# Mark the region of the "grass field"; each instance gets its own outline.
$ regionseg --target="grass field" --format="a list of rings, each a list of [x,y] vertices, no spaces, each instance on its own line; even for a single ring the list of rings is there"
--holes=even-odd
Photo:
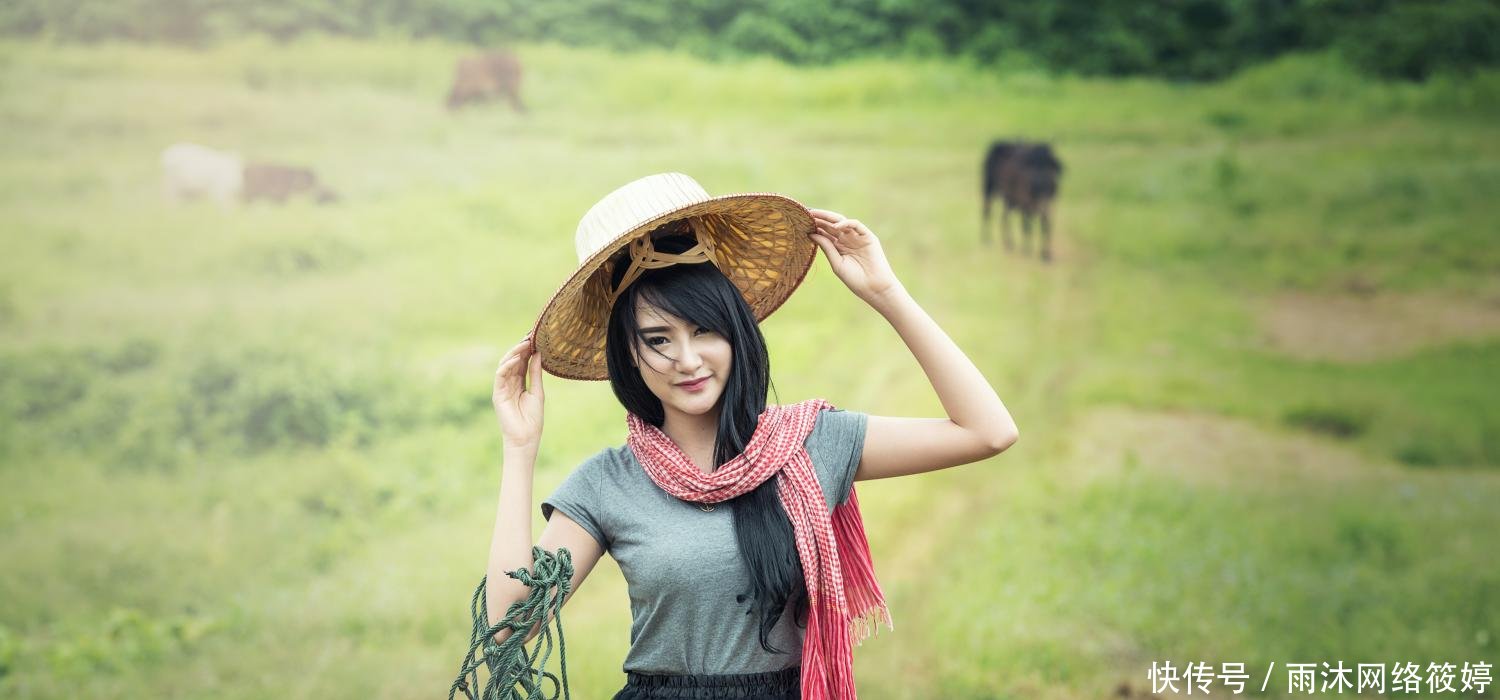
[[[1022,441],[987,463],[859,486],[875,559],[897,625],[855,651],[863,698],[1099,698],[1126,684],[1143,693],[1152,661],[1245,662],[1250,694],[1274,661],[1268,696],[1286,694],[1285,663],[1500,661],[1500,574],[1489,539],[1500,524],[1500,253],[1495,222],[1500,166],[1500,73],[1407,86],[1367,82],[1324,56],[1290,57],[1211,86],[980,72],[956,63],[864,62],[814,69],[524,45],[526,116],[495,106],[449,115],[441,107],[456,44],[309,40],[282,46],[247,40],[209,50],[0,42],[0,590],[0,696],[20,698],[444,698],[468,639],[468,597],[484,571],[499,475],[499,438],[487,396],[495,364],[574,265],[572,230],[585,209],[610,189],[649,172],[686,171],[715,193],[774,190],[869,223],[907,287],[988,376],[1021,425]],[[839,406],[884,415],[944,415],[917,364],[884,320],[853,298],[820,260],[799,293],[765,323],[779,402],[822,396]],[[1065,164],[1053,264],[979,245],[978,167],[984,145],[1002,135],[1051,139]],[[314,167],[344,198],[338,205],[170,206],[159,194],[158,153],[182,139]],[[573,696],[606,697],[622,683],[630,610],[618,569],[606,558],[564,613]],[[605,385],[547,379],[547,433],[538,466],[537,501],[585,456],[624,439],[623,413]]]

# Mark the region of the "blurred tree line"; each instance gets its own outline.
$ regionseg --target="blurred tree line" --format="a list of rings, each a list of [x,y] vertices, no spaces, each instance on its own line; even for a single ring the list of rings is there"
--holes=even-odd
[[[998,2],[993,0],[142,0],[6,0],[0,4],[0,34],[49,36],[68,41],[119,39],[202,45],[237,34],[257,33],[285,39],[312,32],[368,37],[392,35],[437,36],[491,46],[514,40],[549,40],[575,45],[678,48],[715,59],[764,54],[802,65],[873,54],[966,57],[982,64],[1016,62],[1093,75],[1156,75],[1186,79],[1212,79],[1289,51],[1334,49],[1364,70],[1385,77],[1412,79],[1496,64],[1500,56],[1500,0],[1127,0]]]

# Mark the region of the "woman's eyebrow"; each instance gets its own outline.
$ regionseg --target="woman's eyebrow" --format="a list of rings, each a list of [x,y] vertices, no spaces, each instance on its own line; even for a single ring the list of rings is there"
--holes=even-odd
[[[653,327],[643,328],[639,329],[639,333],[664,332],[670,330],[668,327],[662,326],[655,326]]]

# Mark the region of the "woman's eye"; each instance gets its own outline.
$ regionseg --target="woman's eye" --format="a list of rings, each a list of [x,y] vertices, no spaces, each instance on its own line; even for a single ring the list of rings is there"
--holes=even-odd
[[[709,329],[703,328],[699,328],[698,327],[697,332],[704,333],[709,333],[714,332]]]
[[[651,337],[646,339],[646,343],[651,346],[656,346],[665,343],[668,339],[662,336],[657,336],[655,337]]]

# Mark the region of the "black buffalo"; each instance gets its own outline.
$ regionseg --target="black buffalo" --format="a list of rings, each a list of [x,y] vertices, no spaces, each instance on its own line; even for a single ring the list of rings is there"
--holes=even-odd
[[[1064,168],[1049,144],[1018,141],[996,141],[990,145],[983,162],[983,205],[981,242],[988,245],[991,226],[989,222],[992,200],[999,196],[1004,206],[1001,216],[1002,240],[1007,251],[1013,249],[1010,233],[1009,214],[1014,208],[1022,211],[1023,251],[1029,250],[1032,221],[1039,218],[1041,223],[1040,258],[1045,262],[1051,260],[1051,224],[1052,204],[1058,193],[1058,183]]]

